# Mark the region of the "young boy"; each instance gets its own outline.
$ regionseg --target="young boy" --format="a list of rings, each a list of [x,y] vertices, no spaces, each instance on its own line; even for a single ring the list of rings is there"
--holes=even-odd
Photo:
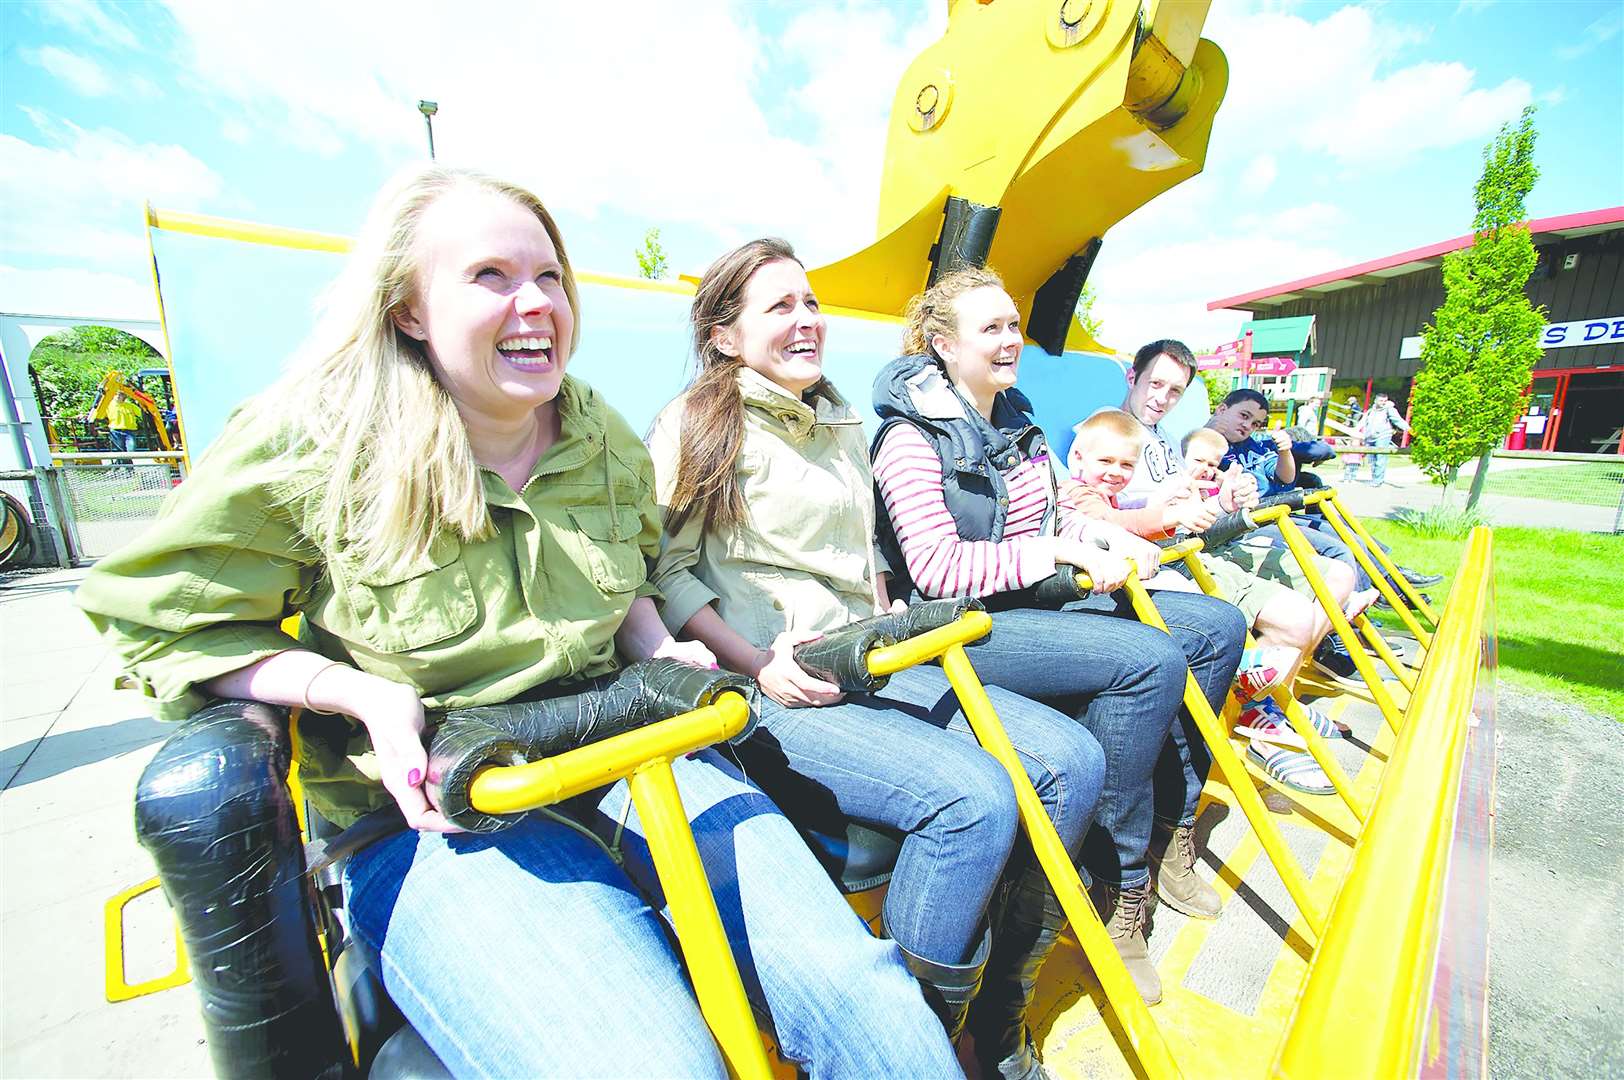
[[[1223,459],[1230,449],[1225,437],[1212,428],[1202,427],[1191,431],[1181,442],[1187,469],[1198,490],[1206,496],[1216,495],[1220,488],[1219,475]]]
[[[1268,696],[1271,690],[1287,682],[1302,662],[1302,651],[1276,639],[1275,626],[1282,622],[1309,621],[1319,615],[1310,602],[1282,584],[1258,578],[1221,559],[1203,554],[1200,561],[1219,581],[1226,598],[1241,609],[1264,643],[1245,651],[1234,692],[1241,705],[1240,733],[1254,740],[1252,755],[1283,784],[1315,794],[1334,790],[1310,757],[1282,749],[1305,746]],[[1188,492],[1158,506],[1122,509],[1116,499],[1131,481],[1141,451],[1142,425],[1126,412],[1106,408],[1079,425],[1070,456],[1074,482],[1062,485],[1061,500],[1085,515],[1102,518],[1153,540],[1167,537],[1193,520],[1204,530],[1215,516],[1214,499],[1194,489],[1198,485],[1216,490],[1216,469],[1203,469],[1200,481],[1187,476]],[[1169,568],[1146,583],[1149,588],[1193,589],[1193,582]],[[1329,738],[1341,733],[1332,723],[1311,712],[1317,728]],[[1203,437],[1185,441],[1185,449],[1206,456]],[[1192,513],[1192,508],[1201,508],[1205,515]]]

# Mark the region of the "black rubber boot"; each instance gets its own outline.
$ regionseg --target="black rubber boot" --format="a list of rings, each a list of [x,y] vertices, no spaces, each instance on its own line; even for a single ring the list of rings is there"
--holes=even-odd
[[[983,934],[970,961],[962,964],[941,964],[916,955],[898,945],[907,968],[919,982],[926,1001],[942,1022],[950,1040],[957,1040],[964,1027],[967,1012],[980,987],[991,949],[991,930]]]
[[[1006,903],[996,931],[981,993],[972,1007],[967,1027],[975,1042],[975,1053],[984,1077],[1000,1077],[1004,1080],[1051,1080],[1039,1059],[1026,1019],[1041,968],[1052,952],[1067,921],[1059,902],[1040,867],[1033,866],[1018,874],[1010,886]]]

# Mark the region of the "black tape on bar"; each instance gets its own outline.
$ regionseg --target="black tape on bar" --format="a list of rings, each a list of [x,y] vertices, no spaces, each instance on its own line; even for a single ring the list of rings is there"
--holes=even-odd
[[[214,702],[181,724],[142,773],[135,796],[136,838],[154,859],[165,893],[176,914],[203,1009],[205,1033],[216,1073],[222,1077],[337,1077],[349,1061],[328,977],[317,942],[313,890],[304,873],[304,854],[286,778],[291,751],[285,711],[272,706],[243,701]]]
[[[889,676],[875,676],[868,671],[867,655],[872,649],[894,644],[953,623],[968,611],[985,609],[980,600],[966,596],[917,602],[901,612],[878,615],[830,631],[817,640],[796,646],[793,653],[796,663],[809,674],[840,686],[844,692],[873,692],[884,688]]]
[[[525,763],[518,741],[512,736],[468,715],[452,714],[440,723],[430,743],[425,791],[431,805],[453,824],[473,832],[486,833],[502,830],[522,819],[525,814],[495,815],[482,813],[471,806],[468,792],[475,773],[487,766],[512,766]]]
[[[749,697],[754,684],[742,675],[696,666],[667,658],[658,658],[629,665],[603,686],[543,700],[446,711],[430,744],[428,791],[430,800],[449,820],[474,832],[492,832],[510,826],[524,815],[487,815],[473,809],[468,801],[468,787],[478,769],[491,765],[511,765],[558,754],[712,704],[720,694],[730,691]]]

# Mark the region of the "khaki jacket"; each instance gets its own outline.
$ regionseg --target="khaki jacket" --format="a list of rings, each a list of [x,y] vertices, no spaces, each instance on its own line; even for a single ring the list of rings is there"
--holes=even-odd
[[[587,385],[566,377],[559,395],[562,434],[518,494],[495,472],[481,471],[496,534],[474,543],[443,534],[420,563],[372,578],[356,574],[341,552],[320,549],[307,526],[322,507],[321,468],[276,456],[274,433],[239,417],[174,493],[151,528],[94,567],[79,589],[77,601],[125,661],[120,685],[141,690],[158,719],[182,720],[209,700],[198,684],[300,645],[375,675],[412,686],[430,710],[501,703],[548,682],[607,673],[617,668],[613,636],[635,597],[654,594],[646,564],[658,553],[659,527],[652,496],[653,472],[647,453],[628,425]],[[347,718],[307,715],[301,724],[301,769],[310,797],[339,826],[386,802],[363,727]],[[281,619],[304,615],[300,642],[283,632]]]
[[[675,634],[708,602],[728,625],[760,649],[785,630],[826,631],[875,613],[874,492],[862,421],[831,386],[808,405],[747,367],[737,377],[744,404],[744,438],[735,466],[745,504],[745,520],[724,536],[705,531],[698,515],[691,515],[678,532],[665,534],[652,577],[662,596],[660,613]],[[674,487],[685,399],[679,396],[655,420],[649,444],[656,475],[656,499],[664,513]]]

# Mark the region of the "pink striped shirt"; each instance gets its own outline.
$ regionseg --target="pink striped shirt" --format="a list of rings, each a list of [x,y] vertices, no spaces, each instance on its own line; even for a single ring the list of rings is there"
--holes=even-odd
[[[945,501],[941,461],[922,434],[908,423],[889,428],[875,458],[873,472],[910,574],[921,593],[930,598],[965,595],[979,597],[1026,588],[1056,572],[1052,546],[1041,533],[1042,522],[1053,498],[1046,460],[1023,462],[1005,475],[1009,503],[1001,542],[962,540]],[[1065,535],[1077,535],[1087,522],[1067,513],[1060,521]]]

